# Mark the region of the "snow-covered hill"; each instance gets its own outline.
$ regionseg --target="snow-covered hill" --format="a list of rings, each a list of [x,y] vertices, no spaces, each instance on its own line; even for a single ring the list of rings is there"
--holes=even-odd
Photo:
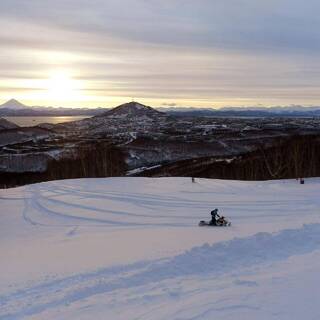
[[[189,178],[112,178],[71,180],[44,183],[0,191],[1,208],[0,213],[0,319],[237,319],[319,319],[320,309],[317,302],[320,292],[318,271],[320,266],[320,220],[319,179],[309,179],[304,186],[295,181],[247,182],[198,179],[193,184]],[[209,211],[216,207],[233,222],[230,228],[201,228],[197,226],[199,220],[209,218]]]
[[[78,135],[84,132],[86,136],[91,135],[99,135],[108,136],[115,141],[127,144],[134,140],[139,135],[149,135],[151,136],[164,130],[170,126],[173,119],[167,115],[152,108],[136,102],[132,102],[123,104],[113,109],[96,116],[78,121],[66,123],[56,126],[55,130],[65,133],[75,132]]]
[[[131,103],[127,103],[123,104],[100,115],[97,117],[107,117],[111,118],[131,120],[148,119],[153,119],[158,120],[156,119],[165,117],[165,114],[158,111],[148,106],[146,106],[137,102],[129,102]]]

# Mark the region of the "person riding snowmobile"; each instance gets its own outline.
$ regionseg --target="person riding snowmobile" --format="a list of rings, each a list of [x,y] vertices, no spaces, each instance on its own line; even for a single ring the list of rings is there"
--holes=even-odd
[[[210,222],[210,225],[215,225],[216,227],[218,219],[220,219],[221,218],[219,214],[218,213],[218,209],[215,209],[211,211],[211,214],[212,218]]]

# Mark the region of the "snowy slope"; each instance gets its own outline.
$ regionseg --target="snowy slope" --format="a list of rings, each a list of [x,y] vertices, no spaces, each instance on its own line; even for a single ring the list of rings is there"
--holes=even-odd
[[[318,271],[320,266],[320,202],[319,195],[320,179],[309,179],[304,186],[295,181],[243,182],[199,179],[196,184],[185,178],[113,178],[70,180],[37,184],[19,188],[0,191],[1,210],[0,215],[0,319],[250,319],[319,319],[320,311],[317,302],[320,291]],[[234,223],[231,228],[198,228],[198,220],[209,218],[209,211],[216,206]]]

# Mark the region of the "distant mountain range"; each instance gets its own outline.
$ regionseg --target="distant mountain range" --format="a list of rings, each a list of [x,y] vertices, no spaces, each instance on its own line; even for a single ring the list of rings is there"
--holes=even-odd
[[[259,106],[255,107],[231,107],[218,109],[208,108],[203,108],[183,107],[155,108],[159,111],[167,113],[167,114],[182,117],[320,117],[320,107],[315,106],[311,107],[293,105],[284,107],[263,107]],[[11,99],[0,106],[0,117],[11,116],[90,116],[101,115],[111,110],[115,110],[118,108],[74,108],[52,107],[30,106],[25,105],[15,99]],[[133,103],[139,110],[138,106],[144,106],[136,102],[132,102],[121,106],[127,106],[132,110]]]
[[[53,107],[31,106],[25,105],[15,99],[11,99],[0,106],[0,117],[9,116],[87,116],[92,116],[100,114],[105,112],[109,110],[108,108],[94,108],[96,109],[88,108],[75,108]]]
[[[320,117],[320,107],[288,106],[284,107],[278,106],[280,107],[231,107],[218,109],[206,108],[180,108],[176,107],[172,108],[159,108],[158,110],[164,111],[170,115],[186,117],[253,117]]]

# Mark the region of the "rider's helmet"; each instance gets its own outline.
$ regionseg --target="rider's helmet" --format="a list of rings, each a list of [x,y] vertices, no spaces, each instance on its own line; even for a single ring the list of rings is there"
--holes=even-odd
[[[218,213],[218,209],[217,208],[213,210],[212,209],[211,214],[212,216],[216,215]]]

